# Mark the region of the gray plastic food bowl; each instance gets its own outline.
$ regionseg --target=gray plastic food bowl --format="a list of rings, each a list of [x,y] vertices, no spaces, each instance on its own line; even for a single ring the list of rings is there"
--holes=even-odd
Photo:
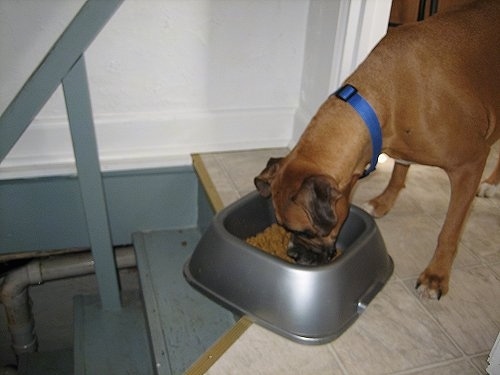
[[[331,341],[341,335],[365,309],[368,304],[386,283],[393,271],[393,262],[387,252],[381,235],[372,217],[359,208],[353,205],[337,241],[337,247],[343,252],[331,264],[319,266],[305,266],[289,263],[245,243],[245,239],[258,233],[276,221],[270,199],[261,198],[257,192],[253,192],[237,201],[217,214],[204,234],[184,268],[184,275],[190,284],[214,300],[238,313],[246,315],[259,324],[297,342],[308,344],[321,344]]]

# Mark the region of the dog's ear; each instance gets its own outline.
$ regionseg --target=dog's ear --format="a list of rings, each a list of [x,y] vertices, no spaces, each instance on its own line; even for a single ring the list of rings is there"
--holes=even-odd
[[[341,197],[341,193],[336,188],[336,184],[332,177],[324,175],[316,175],[306,178],[303,182],[299,191],[292,199],[297,204],[303,207],[307,212],[315,228],[318,229],[319,236],[326,236],[332,231],[338,220],[334,209],[336,201]]]
[[[259,175],[254,178],[254,183],[261,196],[266,197],[270,197],[271,193],[270,185],[280,166],[280,161],[284,158],[270,158],[267,163],[266,167]]]

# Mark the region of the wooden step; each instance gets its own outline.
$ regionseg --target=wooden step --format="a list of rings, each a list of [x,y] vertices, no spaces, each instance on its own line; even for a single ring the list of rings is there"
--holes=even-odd
[[[154,374],[152,358],[142,302],[139,292],[122,295],[122,309],[117,311],[107,311],[102,309],[98,296],[75,296],[74,301],[74,375],[94,375],[98,374],[115,375],[129,374],[140,375],[147,375]]]
[[[201,236],[198,227],[189,229],[157,231],[134,233],[133,239],[149,330],[151,339],[154,363],[158,374],[176,375],[184,373],[215,341],[234,325],[235,321],[233,314],[210,300],[192,288],[184,279],[182,269],[195,247]]]

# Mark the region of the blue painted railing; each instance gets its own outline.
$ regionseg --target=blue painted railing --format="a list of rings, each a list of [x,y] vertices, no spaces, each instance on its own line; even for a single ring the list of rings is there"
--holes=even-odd
[[[57,88],[62,83],[71,133],[79,181],[86,218],[88,234],[95,263],[95,269],[103,308],[109,310],[117,310],[121,308],[118,278],[113,253],[110,229],[101,174],[85,65],[83,54],[124,0],[87,0],[80,10],[24,85],[0,117],[0,164]]]

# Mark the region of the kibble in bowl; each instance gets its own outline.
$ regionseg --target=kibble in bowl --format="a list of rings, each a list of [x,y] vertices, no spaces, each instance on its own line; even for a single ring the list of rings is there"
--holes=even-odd
[[[281,226],[275,223],[253,237],[246,238],[247,243],[272,255],[280,258],[294,264],[294,260],[287,255],[287,253],[291,239],[291,233],[287,231]]]
[[[259,249],[290,263],[297,263],[294,259],[288,255],[291,244],[291,233],[281,226],[276,223],[272,224],[261,232],[255,235],[246,239],[246,243],[247,243]],[[338,258],[342,252],[337,246],[334,257],[331,260],[332,262]]]

